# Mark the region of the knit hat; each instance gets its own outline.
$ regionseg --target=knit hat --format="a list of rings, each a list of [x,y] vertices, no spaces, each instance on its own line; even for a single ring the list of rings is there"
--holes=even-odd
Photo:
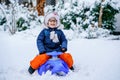
[[[44,23],[47,27],[48,20],[53,17],[57,20],[57,26],[56,26],[57,28],[60,24],[60,18],[58,14],[56,13],[58,12],[50,12],[52,13],[48,13],[45,17],[44,19]]]

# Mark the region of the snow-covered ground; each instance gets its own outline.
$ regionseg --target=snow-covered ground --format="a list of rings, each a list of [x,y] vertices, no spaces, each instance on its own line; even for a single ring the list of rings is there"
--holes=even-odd
[[[65,32],[67,36],[68,39],[71,40],[68,44],[68,52],[72,54],[74,61],[75,72],[71,72],[71,70],[67,75],[63,77],[59,77],[54,75],[51,75],[49,71],[45,74],[41,76],[37,73],[37,71],[32,75],[31,75],[27,72],[29,65],[30,60],[34,58],[38,53],[36,42],[37,35],[38,35],[41,29],[37,28],[39,29],[33,29],[21,32],[17,32],[15,35],[11,35],[6,32],[2,32],[2,30],[0,30],[0,80],[120,80],[120,41],[120,36],[116,37],[117,36],[109,36],[108,38],[104,39],[103,38],[99,39],[82,39],[80,38],[76,39],[72,39],[74,34],[72,31],[68,32]],[[88,0],[78,0],[79,2],[86,1],[84,2],[90,1],[90,4],[94,4],[92,3],[96,0]],[[116,24],[119,24],[119,19],[117,21],[118,23]],[[114,0],[117,1],[120,3],[120,1],[118,0]],[[26,14],[22,15],[25,16],[25,15]],[[119,39],[119,40],[115,40],[118,39]]]
[[[29,66],[29,61],[35,57],[38,53],[38,51],[36,45],[36,39],[39,32],[38,30],[30,30],[32,31],[16,33],[15,35],[9,35],[8,33],[0,31],[0,80],[120,80],[120,40],[116,40],[100,39],[74,39],[68,42],[68,53],[69,51],[72,55],[74,60],[75,72],[71,72],[70,70],[69,74],[63,77],[59,77],[54,75],[50,75],[50,71],[45,74],[41,76],[37,73],[37,71],[32,75],[30,75],[27,71],[27,70]]]

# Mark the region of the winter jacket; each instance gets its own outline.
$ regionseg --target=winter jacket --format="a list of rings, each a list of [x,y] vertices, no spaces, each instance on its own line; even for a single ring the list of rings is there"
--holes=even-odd
[[[46,30],[46,28],[42,30],[39,35],[37,39],[37,45],[39,52],[40,53],[47,52],[45,53],[54,51],[61,52],[62,52],[61,49],[64,48],[67,50],[67,40],[63,32],[62,31],[62,30],[55,28],[47,28]],[[55,31],[55,34],[57,34],[59,42],[53,42],[50,38],[50,33],[51,31]]]

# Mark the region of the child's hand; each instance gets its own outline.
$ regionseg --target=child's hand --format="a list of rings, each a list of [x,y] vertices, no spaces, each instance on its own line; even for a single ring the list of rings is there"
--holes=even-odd
[[[62,48],[62,52],[66,52],[67,51],[66,48]]]

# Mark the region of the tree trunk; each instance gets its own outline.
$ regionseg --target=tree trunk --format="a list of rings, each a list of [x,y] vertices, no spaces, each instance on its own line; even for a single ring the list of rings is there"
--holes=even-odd
[[[106,0],[101,0],[101,2],[99,14],[98,23],[98,27],[102,27],[102,20],[103,10],[102,3]]]
[[[40,2],[40,0],[37,0],[37,6]]]
[[[15,7],[12,3],[12,27],[10,31],[12,35],[16,33],[17,30],[15,17]]]
[[[38,16],[43,15],[44,15],[44,8],[45,0],[37,0],[37,7],[36,7],[38,14]]]
[[[70,0],[70,7],[72,7],[72,0]]]

